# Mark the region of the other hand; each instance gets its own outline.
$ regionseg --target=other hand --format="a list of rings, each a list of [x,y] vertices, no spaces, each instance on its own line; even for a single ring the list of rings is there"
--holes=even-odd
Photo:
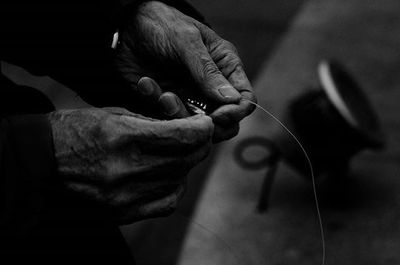
[[[57,111],[48,115],[52,126],[56,160],[58,164],[58,172],[66,189],[104,206],[114,214],[111,218],[121,224],[129,223],[147,218],[162,216],[169,214],[176,208],[184,190],[187,172],[207,156],[210,149],[213,126],[211,119],[204,115],[193,116],[185,119],[177,119],[169,121],[163,121],[146,118],[119,108],[97,109],[90,109]]]

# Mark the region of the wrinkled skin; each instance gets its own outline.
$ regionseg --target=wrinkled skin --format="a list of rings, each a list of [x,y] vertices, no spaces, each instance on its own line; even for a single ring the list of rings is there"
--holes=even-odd
[[[210,114],[215,125],[214,142],[230,139],[238,133],[240,121],[254,110],[254,106],[244,99],[256,101],[250,83],[244,71],[242,63],[234,46],[220,37],[207,26],[184,14],[172,7],[157,1],[149,1],[140,5],[125,29],[122,29],[120,43],[117,53],[116,64],[118,69],[133,88],[143,95],[154,98],[148,90],[144,90],[138,83],[141,77],[149,77],[158,83],[162,93],[169,91],[173,92],[185,90],[201,94],[209,101],[220,107]],[[164,100],[179,101],[174,95],[169,94]],[[186,111],[178,111],[179,115]],[[169,115],[172,119],[177,116]]]
[[[206,157],[210,149],[213,126],[211,119],[204,115],[193,116],[185,119],[177,119],[169,121],[163,121],[146,118],[119,108],[97,109],[90,109],[57,111],[48,115],[53,131],[55,154],[58,165],[58,171],[64,186],[68,191],[72,192],[113,210],[114,216],[109,217],[120,224],[125,224],[148,218],[169,215],[175,208],[184,191],[188,171]]]
[[[121,32],[120,44],[116,51],[116,67],[136,92],[149,103],[148,106],[151,111],[163,113],[164,121],[146,118],[123,109],[90,109],[57,111],[50,114],[49,119],[52,126],[56,158],[60,177],[65,189],[113,210],[110,218],[121,224],[125,224],[148,218],[168,215],[175,209],[184,191],[187,173],[208,154],[212,141],[217,142],[231,138],[238,133],[240,121],[255,109],[245,99],[256,101],[251,86],[244,71],[243,66],[234,46],[221,38],[209,28],[172,7],[156,1],[147,1],[139,6]],[[175,95],[180,91],[188,91],[198,93],[219,107],[208,116],[203,115],[191,116],[180,99]]]

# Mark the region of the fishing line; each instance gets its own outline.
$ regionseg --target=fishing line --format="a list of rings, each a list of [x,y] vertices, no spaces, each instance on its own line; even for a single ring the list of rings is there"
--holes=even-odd
[[[323,224],[322,217],[320,209],[315,177],[314,172],[313,166],[310,158],[307,152],[302,144],[298,139],[279,119],[266,109],[260,105],[252,101],[247,99],[243,99],[262,111],[268,115],[284,129],[295,141],[301,149],[306,159],[309,166],[311,177],[313,193],[320,232],[321,239],[322,255],[322,260],[321,265],[326,265],[326,249],[325,236]],[[225,247],[232,253],[237,260],[239,260],[239,258],[235,252],[234,252],[232,247],[220,236],[215,232],[207,228],[203,225],[184,215],[180,213],[178,214],[187,221],[194,224],[199,227],[203,230],[213,235],[218,241],[222,242]]]
[[[212,235],[218,241],[223,244],[228,251],[233,255],[239,265],[241,263],[237,261],[241,260],[240,259],[239,256],[235,253],[233,248],[228,244],[226,240],[225,240],[215,232],[201,224],[186,216],[179,212],[177,214],[186,221],[195,225],[204,231],[205,231]]]
[[[307,160],[310,170],[312,185],[313,192],[316,209],[318,221],[320,232],[322,248],[322,260],[321,265],[325,265],[326,261],[326,255],[325,236],[321,213],[320,209],[318,196],[317,192],[316,183],[313,166],[310,158],[307,152],[300,141],[298,139],[281,121],[270,112],[266,109],[260,105],[250,100],[244,99],[246,101],[253,105],[264,112],[272,118],[295,140],[302,151]]]

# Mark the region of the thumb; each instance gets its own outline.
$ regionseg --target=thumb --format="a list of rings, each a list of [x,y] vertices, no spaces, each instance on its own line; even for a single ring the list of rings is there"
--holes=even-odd
[[[240,94],[223,75],[211,57],[201,38],[191,42],[183,48],[183,62],[200,88],[203,95],[215,102],[224,104],[235,103],[239,102],[241,98]]]

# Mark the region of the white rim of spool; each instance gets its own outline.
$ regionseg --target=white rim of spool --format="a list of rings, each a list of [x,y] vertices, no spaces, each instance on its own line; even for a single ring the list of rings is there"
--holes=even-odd
[[[115,50],[115,48],[116,50],[119,42],[119,33],[118,31],[114,33],[112,42],[111,47],[111,48]]]
[[[358,123],[349,109],[346,104],[336,86],[331,74],[329,62],[323,60],[318,67],[319,78],[323,88],[332,104],[334,105],[344,119],[352,126],[356,128],[358,127]]]

